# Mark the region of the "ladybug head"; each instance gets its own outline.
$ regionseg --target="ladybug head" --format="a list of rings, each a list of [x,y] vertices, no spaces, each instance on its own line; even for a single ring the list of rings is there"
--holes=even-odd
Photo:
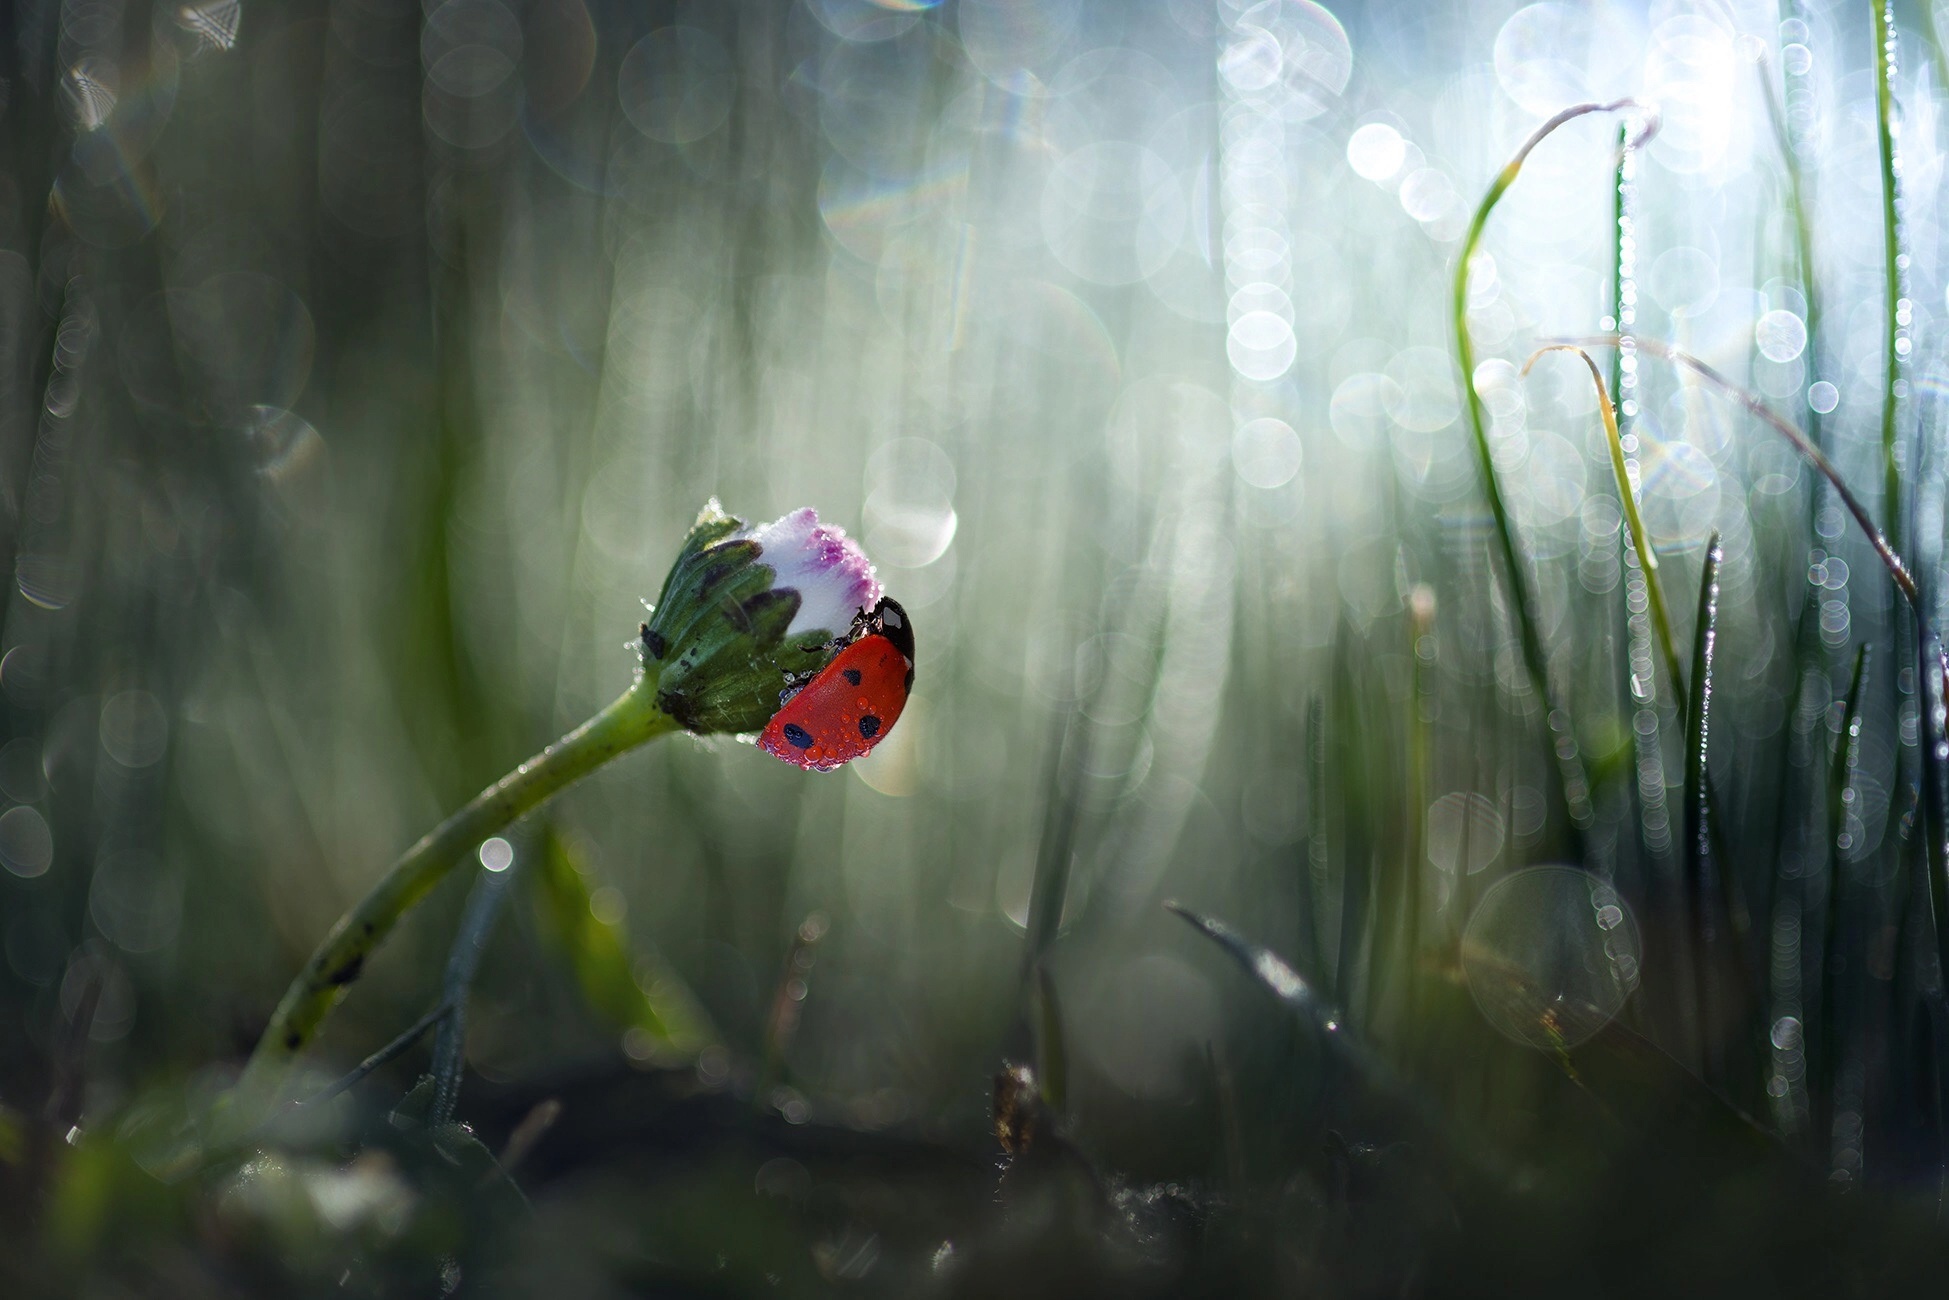
[[[915,644],[911,624],[902,606],[895,600],[883,596],[871,610],[862,615],[863,630],[860,635],[880,635],[891,641],[911,666],[915,656]]]

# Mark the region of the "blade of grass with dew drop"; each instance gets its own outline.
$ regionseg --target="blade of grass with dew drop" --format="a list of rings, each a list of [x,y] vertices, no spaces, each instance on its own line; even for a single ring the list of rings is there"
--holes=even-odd
[[[1716,609],[1717,535],[1709,549],[1695,631],[1694,660],[1690,676],[1682,669],[1656,552],[1643,519],[1614,405],[1595,360],[1580,346],[1550,343],[1534,352],[1523,367],[1525,375],[1543,353],[1562,350],[1577,354],[1590,373],[1607,438],[1615,484],[1643,581],[1647,604],[1673,694],[1687,709],[1684,733],[1688,756],[1698,749],[1703,713],[1698,674],[1706,670],[1697,653],[1708,644]],[[1703,852],[1716,860],[1739,978],[1747,977],[1744,948],[1750,923],[1730,868],[1730,855],[1724,851],[1721,828],[1701,811],[1695,818],[1690,779],[1697,776],[1697,808],[1716,801],[1709,772],[1702,764],[1694,774],[1688,762],[1687,817],[1698,833],[1685,849],[1690,866],[1694,855]],[[1694,945],[1693,994],[1704,975],[1698,963],[1707,955]],[[1692,926],[1701,925],[1701,896],[1689,904]]]
[[[1949,973],[1949,837],[1949,758],[1949,667],[1949,658],[1933,632],[1923,622],[1918,629],[1920,675],[1923,681],[1923,735],[1921,774],[1923,790],[1925,859],[1932,927],[1935,938],[1939,973]],[[1949,1129],[1940,1134],[1945,1145],[1944,1157],[1945,1177],[1949,1177]],[[1937,1029],[1938,1044],[1942,1036],[1939,1006]],[[1938,974],[1938,981],[1949,978],[1949,974]]]
[[[1629,164],[1632,158],[1628,124],[1620,124],[1617,135],[1616,156],[1611,187],[1612,207],[1611,245],[1612,253],[1611,300],[1613,315],[1610,325],[1623,338],[1628,338],[1635,314],[1626,300],[1633,269],[1634,242],[1630,239],[1630,185]],[[1610,391],[1622,402],[1624,347],[1613,352]]]
[[[1490,448],[1485,409],[1474,385],[1475,351],[1468,323],[1469,268],[1491,213],[1519,174],[1530,153],[1561,125],[1586,114],[1636,108],[1635,102],[1627,99],[1606,103],[1585,103],[1566,108],[1542,124],[1499,172],[1475,210],[1458,255],[1452,290],[1452,318],[1458,371],[1477,467],[1492,515],[1523,660],[1534,689],[1539,693],[1552,737],[1554,790],[1577,840],[1592,821],[1588,781],[1576,752],[1574,734],[1567,714],[1556,705],[1529,581]]]
[[[621,1031],[640,1030],[656,1045],[675,1056],[689,1056],[719,1039],[695,995],[651,952],[637,950],[620,924],[597,915],[586,871],[572,841],[550,825],[539,836],[529,877],[542,930],[565,954],[583,998],[597,1014]]]
[[[1641,513],[1636,489],[1631,480],[1615,410],[1596,361],[1581,347],[1567,344],[1548,344],[1538,349],[1527,359],[1522,372],[1525,377],[1541,355],[1562,350],[1576,354],[1586,364],[1596,391],[1597,403],[1609,446],[1611,464],[1620,501],[1645,581],[1649,610],[1675,698],[1683,700],[1688,692],[1659,572],[1658,560]]]
[[[1723,900],[1712,897],[1711,884],[1727,876],[1729,864],[1717,859],[1711,824],[1714,804],[1708,777],[1713,670],[1717,636],[1718,573],[1723,554],[1719,533],[1715,531],[1708,545],[1701,576],[1694,637],[1690,687],[1685,698],[1684,755],[1685,875],[1695,957],[1691,967],[1696,981],[1697,1015],[1704,1032],[1702,1059],[1708,1080],[1722,1085],[1727,1077],[1720,1027],[1736,1023],[1731,1007],[1724,1005],[1718,985],[1728,964],[1722,961],[1716,910],[1732,913]],[[1730,964],[1735,977],[1743,973],[1743,963]]]
[[[1874,17],[1876,117],[1880,169],[1885,309],[1885,348],[1881,416],[1881,434],[1885,481],[1883,509],[1884,527],[1891,545],[1900,552],[1902,535],[1902,479],[1897,421],[1906,326],[1902,318],[1903,305],[1899,215],[1899,166],[1894,139],[1892,79],[1895,74],[1895,38],[1891,0],[1871,0]]]
[[[1819,379],[1819,345],[1820,313],[1813,258],[1814,244],[1807,188],[1799,150],[1783,106],[1781,89],[1772,82],[1772,62],[1763,54],[1755,62],[1769,123],[1786,177],[1788,206],[1791,215],[1799,286],[1805,308],[1806,341],[1803,354],[1806,359],[1805,385],[1810,385]],[[1817,446],[1822,446],[1821,413],[1808,408],[1809,439]],[[1819,495],[1816,491],[1809,504],[1818,509]]]
[[[442,1000],[449,1012],[439,1023],[432,1055],[431,1073],[435,1082],[435,1097],[431,1113],[434,1122],[443,1124],[454,1120],[464,1068],[468,1009],[473,982],[499,915],[517,875],[523,872],[532,844],[529,836],[521,837],[525,842],[499,871],[481,871],[469,894],[444,972]]]
[[[1839,950],[1847,836],[1845,803],[1858,771],[1862,725],[1861,702],[1870,648],[1865,642],[1858,648],[1843,708],[1841,727],[1829,773],[1826,807],[1828,834],[1824,912],[1819,953],[1820,969],[1819,1017],[1816,1032],[1816,1076],[1815,1097],[1822,1122],[1815,1123],[1815,1134],[1826,1134],[1831,1148],[1835,1096],[1841,1059],[1839,1014]]]

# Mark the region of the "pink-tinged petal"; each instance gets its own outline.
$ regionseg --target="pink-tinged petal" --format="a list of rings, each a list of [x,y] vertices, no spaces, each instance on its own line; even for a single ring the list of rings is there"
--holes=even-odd
[[[821,524],[814,509],[806,506],[748,534],[761,548],[760,562],[772,568],[776,575],[774,588],[792,588],[800,594],[800,605],[786,635],[822,628],[836,636],[847,632],[859,610],[872,608],[883,592],[872,565],[858,545],[837,526]]]

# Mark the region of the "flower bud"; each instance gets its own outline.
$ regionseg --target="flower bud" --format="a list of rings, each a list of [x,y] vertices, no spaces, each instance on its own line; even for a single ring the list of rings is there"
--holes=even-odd
[[[641,629],[644,673],[653,679],[657,705],[687,730],[699,734],[760,731],[780,707],[782,694],[827,663],[858,612],[877,603],[882,589],[865,554],[838,528],[819,524],[815,511],[806,507],[756,529],[725,513],[713,498],[700,513],[667,577],[651,618]]]

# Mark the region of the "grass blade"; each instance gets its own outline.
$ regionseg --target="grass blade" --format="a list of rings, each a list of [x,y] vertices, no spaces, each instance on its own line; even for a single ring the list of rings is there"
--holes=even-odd
[[[1620,501],[1644,577],[1650,611],[1675,698],[1684,699],[1687,692],[1668,609],[1662,588],[1657,557],[1641,514],[1637,492],[1631,480],[1616,414],[1597,363],[1581,346],[1557,343],[1538,348],[1527,360],[1521,373],[1526,377],[1538,358],[1549,352],[1566,351],[1578,355],[1588,367],[1596,393],[1610,451],[1610,458]]]
[[[1881,432],[1885,480],[1884,511],[1885,529],[1894,547],[1900,551],[1902,531],[1902,479],[1898,441],[1897,414],[1902,387],[1903,343],[1907,342],[1907,326],[1903,318],[1902,267],[1899,220],[1899,164],[1895,153],[1892,88],[1895,71],[1895,38],[1891,0],[1874,3],[1876,120],[1880,168],[1884,250],[1885,342],[1881,420]]]
[[[1845,802],[1859,765],[1862,722],[1860,708],[1870,647],[1865,643],[1858,648],[1844,705],[1841,728],[1830,769],[1826,804],[1829,854],[1820,957],[1820,1014],[1818,1024],[1819,1112],[1827,1122],[1816,1126],[1815,1133],[1827,1133],[1831,1149],[1836,1094],[1841,1064],[1839,1001],[1841,918],[1843,895],[1846,828]]]
[[[1624,99],[1612,102],[1579,104],[1561,111],[1538,128],[1497,175],[1475,211],[1458,256],[1452,289],[1452,314],[1458,371],[1478,470],[1494,522],[1504,574],[1526,670],[1542,701],[1553,744],[1557,793],[1572,827],[1580,835],[1593,821],[1588,782],[1578,755],[1567,715],[1555,702],[1531,590],[1493,459],[1483,403],[1474,386],[1475,351],[1468,325],[1469,268],[1491,212],[1518,176],[1529,154],[1561,125],[1587,114],[1637,108],[1635,101]],[[1639,143],[1650,133],[1641,132]]]
[[[1061,1008],[1052,977],[1046,967],[1038,967],[1032,992],[1035,1039],[1035,1072],[1044,1103],[1056,1114],[1062,1114],[1066,1106],[1067,1054]]]
[[[1327,968],[1327,959],[1320,919],[1328,896],[1330,864],[1328,839],[1327,794],[1328,755],[1326,745],[1325,708],[1323,699],[1316,694],[1309,698],[1306,716],[1307,775],[1307,819],[1306,860],[1301,866],[1300,908],[1299,919],[1303,938],[1297,954],[1300,966],[1318,979]]]
[[[1715,986],[1722,963],[1715,960],[1719,944],[1708,877],[1725,877],[1724,865],[1714,862],[1708,770],[1712,676],[1715,649],[1719,567],[1723,554],[1719,536],[1715,531],[1707,550],[1701,578],[1694,640],[1690,690],[1686,697],[1684,735],[1685,747],[1684,809],[1686,827],[1685,868],[1694,957],[1692,967],[1697,986],[1698,1020],[1704,1030],[1700,1056],[1709,1080],[1724,1080],[1726,1065],[1718,1048],[1717,1026],[1730,1021],[1718,1003]]]
[[[1221,922],[1193,911],[1173,901],[1163,905],[1219,946],[1252,978],[1328,1038],[1351,1049],[1353,1043],[1343,1032],[1343,1022],[1339,1011],[1323,999],[1315,988],[1272,950],[1251,942]]]
[[[433,1122],[443,1124],[453,1120],[465,1063],[467,1010],[473,982],[489,940],[525,854],[517,851],[510,862],[498,871],[482,870],[470,892],[444,973],[442,1000],[449,1013],[441,1020],[434,1044],[431,1070],[434,1082]]]
[[[1793,234],[1800,291],[1806,308],[1805,380],[1809,385],[1819,379],[1819,337],[1820,313],[1814,274],[1813,251],[1814,246],[1807,189],[1798,146],[1784,110],[1781,89],[1773,82],[1771,61],[1762,53],[1755,65],[1761,85],[1762,97],[1786,177],[1788,206],[1793,219]],[[1816,447],[1822,445],[1820,413],[1808,408],[1809,436]]]

